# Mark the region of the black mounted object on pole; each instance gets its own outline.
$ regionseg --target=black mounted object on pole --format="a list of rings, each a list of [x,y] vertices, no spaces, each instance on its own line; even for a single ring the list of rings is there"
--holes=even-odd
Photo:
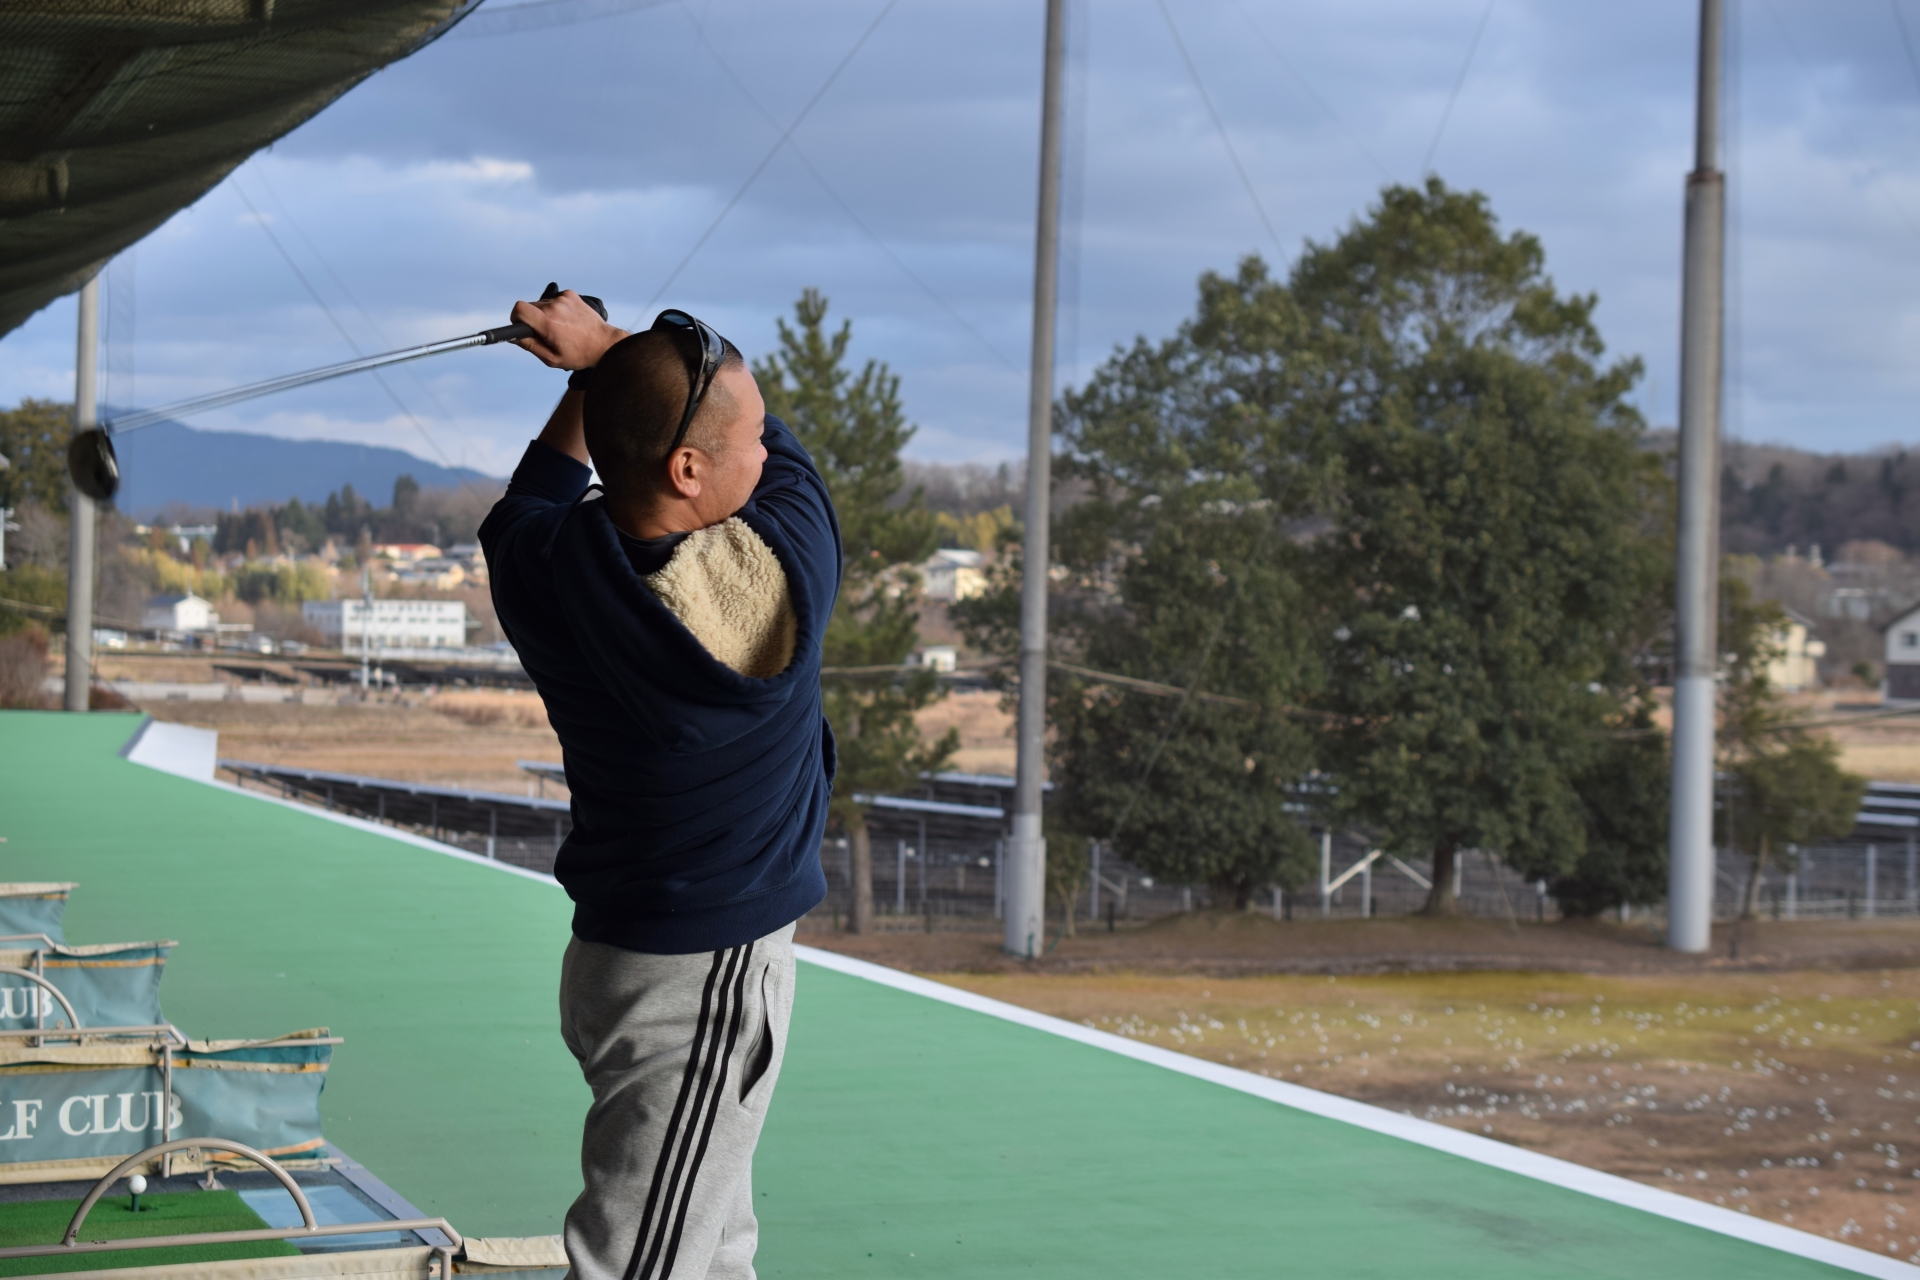
[[[71,439],[68,450],[68,469],[74,486],[83,494],[97,502],[111,501],[120,485],[120,474],[116,452],[106,431],[94,428],[76,433]]]

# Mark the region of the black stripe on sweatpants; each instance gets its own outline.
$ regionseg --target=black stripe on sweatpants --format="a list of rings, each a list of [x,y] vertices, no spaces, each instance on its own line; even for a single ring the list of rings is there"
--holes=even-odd
[[[719,996],[693,1047],[688,1067],[690,1073],[698,1062],[698,1077],[686,1121],[669,1142],[678,1146],[666,1184],[661,1216],[650,1225],[652,1240],[648,1244],[642,1236],[644,1254],[638,1265],[638,1280],[654,1280],[656,1266],[664,1249],[667,1233],[667,1206],[675,1201],[684,1185],[691,1185],[693,1171],[689,1167],[693,1139],[710,1091],[718,1091],[712,1077],[726,1023],[736,968],[740,966],[743,948],[735,947],[720,954],[724,961],[715,989]],[[663,1159],[672,1147],[663,1147]]]
[[[708,1101],[707,1112],[690,1172],[682,1191],[661,1273],[663,1279],[670,1275],[692,1199],[695,1179],[709,1143],[721,1101],[726,1091],[727,1065],[731,1063],[743,1020],[745,982],[751,966],[753,945],[749,943],[736,976],[724,1051],[721,1056],[722,1070]]]
[[[703,991],[694,1039],[678,1096],[666,1129],[632,1253],[623,1274],[623,1280],[634,1280],[649,1236],[670,1161],[670,1153],[696,1079],[700,1044],[705,1039],[715,987],[721,971],[724,953],[716,951]]]

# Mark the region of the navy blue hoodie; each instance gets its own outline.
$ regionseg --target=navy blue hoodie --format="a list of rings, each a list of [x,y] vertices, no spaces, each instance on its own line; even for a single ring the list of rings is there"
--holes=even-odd
[[[497,618],[541,695],[563,749],[574,826],[558,855],[555,874],[574,902],[575,936],[652,954],[681,954],[739,946],[794,921],[825,898],[826,886],[818,855],[834,769],[834,744],[822,711],[820,647],[840,582],[840,534],[823,481],[791,430],[769,415],[762,438],[768,452],[762,479],[738,516],[768,544],[785,573],[796,622],[796,649],[787,670],[767,680],[744,676],[714,659],[643,581],[597,490],[588,493],[589,468],[536,440],[478,533],[488,561]]]

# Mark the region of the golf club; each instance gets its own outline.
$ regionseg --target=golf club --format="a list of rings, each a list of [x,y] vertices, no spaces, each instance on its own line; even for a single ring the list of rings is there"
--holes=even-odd
[[[165,421],[320,382],[468,348],[509,342],[534,335],[530,326],[516,323],[483,330],[469,335],[290,374],[154,408],[122,414],[93,429],[76,434],[69,445],[69,472],[77,489],[99,502],[111,499],[119,487],[120,473],[111,438]],[[605,320],[608,311],[600,298],[582,295],[582,299]],[[540,297],[544,301],[559,296],[558,283],[550,283]]]

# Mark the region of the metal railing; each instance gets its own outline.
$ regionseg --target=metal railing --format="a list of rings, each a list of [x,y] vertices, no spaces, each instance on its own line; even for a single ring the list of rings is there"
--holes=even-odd
[[[240,1143],[220,1138],[185,1138],[160,1143],[129,1157],[96,1182],[78,1206],[60,1243],[0,1247],[0,1259],[50,1257],[179,1246],[299,1240],[366,1233],[370,1228],[385,1231],[439,1231],[450,1244],[429,1246],[438,1265],[439,1280],[452,1280],[454,1254],[464,1247],[464,1238],[443,1218],[389,1219],[340,1224],[318,1224],[308,1200],[290,1173],[265,1153]],[[82,1241],[78,1237],[88,1215],[114,1182],[150,1161],[187,1149],[218,1150],[241,1155],[271,1173],[292,1196],[302,1219],[300,1226],[203,1232]]]

